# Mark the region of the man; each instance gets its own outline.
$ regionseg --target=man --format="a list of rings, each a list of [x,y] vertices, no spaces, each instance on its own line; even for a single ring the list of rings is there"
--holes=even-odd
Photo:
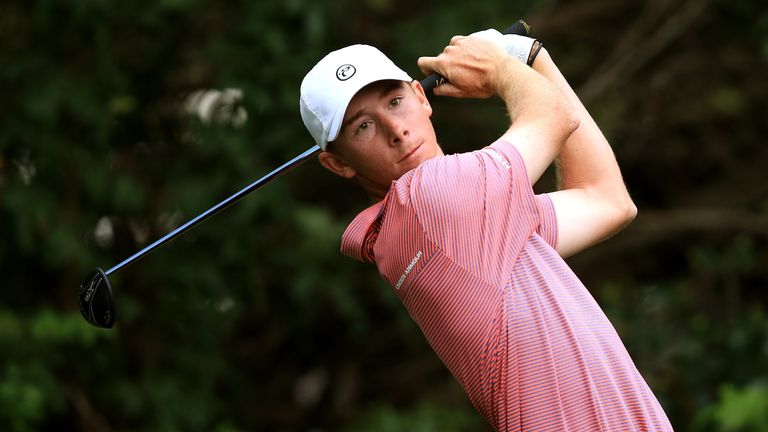
[[[340,176],[356,180],[377,202],[354,218],[342,237],[342,253],[376,265],[421,329],[430,344],[463,387],[476,409],[499,431],[672,430],[664,412],[632,362],[619,337],[595,301],[562,259],[602,240],[622,229],[637,214],[609,145],[546,51],[531,39],[488,31],[470,37],[456,36],[439,56],[419,58],[418,64],[424,73],[437,72],[448,80],[433,91],[436,95],[483,99],[495,94],[505,101],[512,124],[496,142],[472,153],[444,156],[430,121],[432,110],[422,87],[375,48],[357,45],[329,53],[307,75],[302,83],[300,108],[304,123],[322,150],[320,164]],[[557,157],[562,190],[535,196],[531,186]]]

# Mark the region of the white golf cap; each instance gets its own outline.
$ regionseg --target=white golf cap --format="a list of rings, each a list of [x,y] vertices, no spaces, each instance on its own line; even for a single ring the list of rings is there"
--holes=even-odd
[[[319,61],[304,78],[301,85],[300,110],[303,122],[322,151],[326,149],[327,143],[337,138],[349,102],[360,89],[373,82],[384,80],[412,81],[411,77],[392,62],[389,58],[376,48],[366,45],[353,45],[332,52]]]

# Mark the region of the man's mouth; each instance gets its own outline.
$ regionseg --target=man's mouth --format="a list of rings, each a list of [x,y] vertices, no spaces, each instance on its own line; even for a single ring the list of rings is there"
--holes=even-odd
[[[401,163],[408,159],[411,156],[421,147],[423,143],[419,143],[410,150],[403,158],[398,161],[398,163]]]

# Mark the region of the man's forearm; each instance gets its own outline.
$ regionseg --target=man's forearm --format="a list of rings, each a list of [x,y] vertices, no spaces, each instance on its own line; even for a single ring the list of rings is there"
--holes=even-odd
[[[522,63],[509,57],[501,67],[499,74],[500,80],[497,86],[497,94],[505,101],[511,122],[510,129],[502,136],[517,147],[524,159],[531,184],[535,183],[541,175],[562,150],[567,140],[579,127],[579,119],[576,111],[565,95],[552,80]]]
[[[619,205],[633,207],[623,180],[619,167],[609,143],[599,128],[546,51],[542,50],[533,65],[534,69],[546,77],[560,89],[574,108],[579,118],[580,126],[574,133],[569,136],[557,159],[560,188],[565,189],[579,188],[590,189],[606,198],[614,201]]]
[[[532,71],[525,65],[516,60],[508,57],[506,61],[499,64],[495,88],[498,95],[505,103],[512,123],[520,121],[535,123],[544,121],[548,122],[551,129],[566,129],[566,132],[561,132],[564,140],[573,131],[573,127],[564,127],[559,123],[572,118],[572,109],[558,92],[558,88],[551,79],[549,83],[541,74]]]

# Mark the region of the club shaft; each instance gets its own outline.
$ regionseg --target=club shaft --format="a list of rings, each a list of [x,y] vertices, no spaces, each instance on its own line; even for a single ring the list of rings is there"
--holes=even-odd
[[[104,272],[108,276],[137,260],[162,245],[180,235],[232,204],[236,202],[251,192],[258,189],[291,169],[301,164],[311,157],[320,152],[319,146],[315,145],[262,177],[184,224],[175,229],[118,264]]]
[[[137,260],[155,249],[182,234],[188,230],[254,191],[320,152],[319,146],[315,145],[229,197],[144,248],[123,261],[104,272],[108,276]],[[420,81],[423,88],[428,92],[445,81],[443,77],[433,73]],[[530,33],[530,27],[521,19],[503,32],[507,34],[513,34],[526,35]]]

